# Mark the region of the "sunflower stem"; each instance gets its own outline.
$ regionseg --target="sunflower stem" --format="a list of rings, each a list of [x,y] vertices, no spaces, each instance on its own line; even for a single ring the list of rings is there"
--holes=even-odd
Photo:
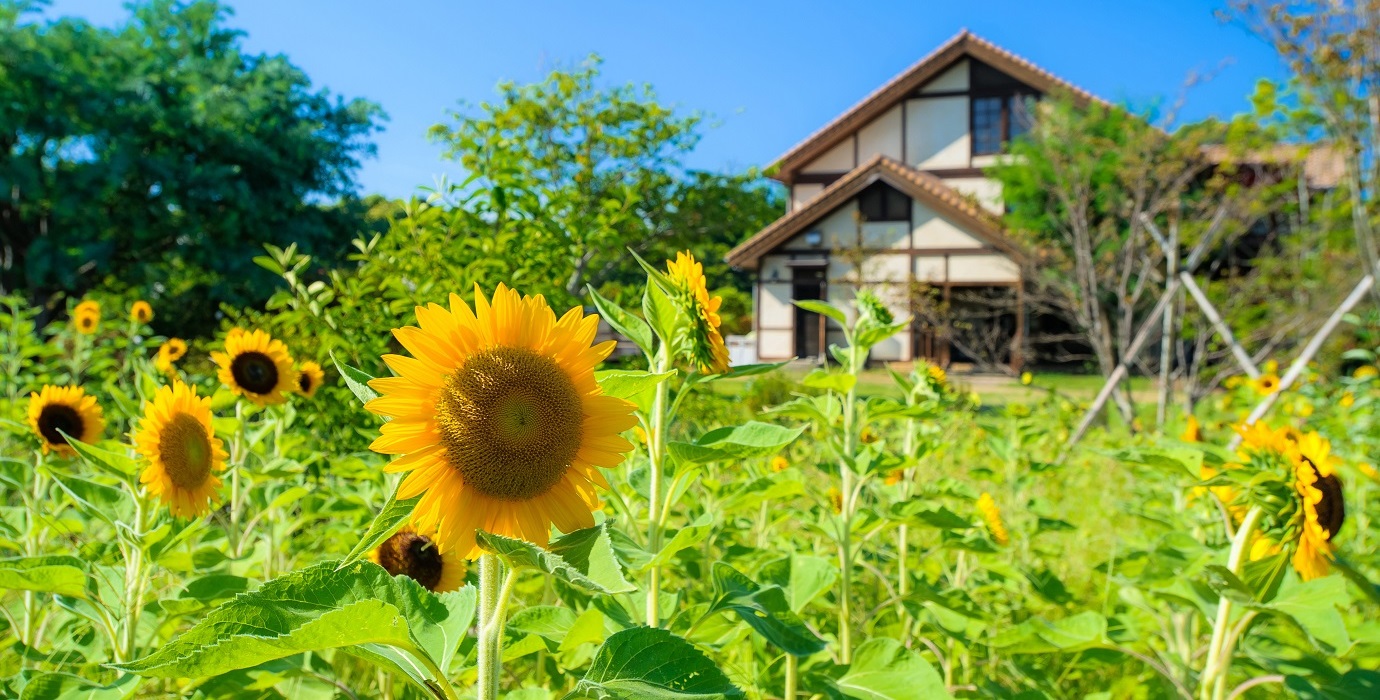
[[[509,572],[505,581],[503,564],[496,555],[485,553],[479,558],[479,607],[478,671],[477,694],[478,700],[496,700],[499,696],[499,681],[501,673],[501,645],[507,596],[510,591],[516,572]]]
[[[664,462],[665,428],[669,390],[667,381],[657,383],[652,412],[652,427],[648,445],[650,478],[648,494],[649,500],[649,516],[648,549],[654,556],[661,550],[664,515],[662,511],[662,481]],[[646,606],[648,627],[659,627],[660,621],[659,608],[660,566],[649,566]],[[653,372],[660,373],[666,371],[665,347],[663,348]]]
[[[844,451],[845,459],[840,465],[841,493],[839,552],[840,580],[838,615],[839,660],[843,664],[851,663],[852,646],[851,623],[851,586],[853,557],[851,535],[853,511],[857,500],[850,495],[854,492],[852,465],[857,457],[858,433],[856,411],[856,380],[846,393],[843,411]],[[862,350],[853,345],[850,339],[848,374],[856,378],[859,371],[859,356]]]
[[[39,552],[39,544],[42,540],[41,524],[38,511],[42,506],[47,485],[44,479],[44,454],[40,449],[36,454],[35,468],[33,474],[31,497],[27,503],[28,526],[24,543],[26,556],[37,556]],[[37,597],[33,591],[25,591],[23,598],[24,606],[23,629],[23,642],[31,648],[37,647]]]
[[[785,659],[783,700],[796,700],[798,693],[798,671],[799,659],[793,654],[787,653]]]
[[[1227,597],[1221,594],[1211,642],[1206,656],[1206,663],[1200,682],[1199,696],[1204,700],[1220,700],[1224,697],[1236,641],[1230,637],[1233,602]],[[1234,535],[1229,555],[1227,567],[1232,574],[1239,575],[1252,537],[1263,512],[1261,506],[1254,506],[1247,513]]]

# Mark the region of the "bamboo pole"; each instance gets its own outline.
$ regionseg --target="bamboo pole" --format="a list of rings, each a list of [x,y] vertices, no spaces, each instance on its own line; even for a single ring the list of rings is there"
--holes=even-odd
[[[1204,314],[1213,325],[1218,333],[1231,349],[1234,356],[1245,372],[1253,379],[1260,376],[1260,371],[1246,351],[1235,338],[1231,331],[1188,271],[1179,272],[1179,277]]]

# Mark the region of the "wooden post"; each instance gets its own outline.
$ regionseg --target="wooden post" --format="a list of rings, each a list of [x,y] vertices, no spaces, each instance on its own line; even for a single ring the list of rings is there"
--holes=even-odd
[[[1260,372],[1250,356],[1234,337],[1230,329],[1196,283],[1189,272],[1183,271],[1178,275],[1194,300],[1222,338],[1230,347],[1234,356],[1245,372],[1253,379],[1260,377]]]
[[[1306,368],[1308,364],[1320,349],[1325,341],[1340,323],[1344,315],[1357,305],[1370,289],[1375,288],[1376,277],[1367,273],[1348,296],[1313,336],[1282,378],[1276,391],[1267,396],[1256,406],[1243,423],[1243,427],[1248,427],[1260,419],[1272,408],[1281,394],[1289,389]],[[1239,432],[1228,445],[1228,450],[1233,450],[1241,444],[1242,437]]]
[[[1170,303],[1164,313],[1161,333],[1160,376],[1156,420],[1157,427],[1163,432],[1167,419],[1167,410],[1171,389],[1171,367],[1173,359],[1174,319],[1174,305]],[[1178,279],[1175,275],[1178,265],[1178,227],[1176,221],[1170,225],[1170,235],[1165,247],[1166,281],[1167,285]]]

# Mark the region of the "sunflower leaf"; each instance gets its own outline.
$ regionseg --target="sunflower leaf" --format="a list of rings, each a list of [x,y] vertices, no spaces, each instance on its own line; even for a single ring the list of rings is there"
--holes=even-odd
[[[51,469],[46,469],[47,474],[72,501],[80,511],[88,516],[97,518],[114,527],[117,522],[131,522],[135,505],[126,491],[103,484],[70,475],[60,474]]]
[[[354,367],[341,363],[331,352],[331,359],[347,386],[360,402],[364,404],[379,396],[377,392],[368,386],[368,382],[374,379],[374,377]]]
[[[782,588],[775,585],[762,586],[730,565],[716,561],[711,571],[716,598],[706,614],[731,610],[770,643],[793,655],[804,657],[821,651],[826,643],[811,631],[804,622],[792,609]]]
[[[68,445],[76,451],[86,463],[95,468],[119,479],[126,481],[139,472],[138,466],[134,460],[127,455],[97,447],[63,434],[68,440]]]
[[[20,700],[122,700],[132,695],[139,681],[136,676],[123,676],[106,687],[79,676],[62,673],[43,673],[33,677],[24,687]]]
[[[751,421],[743,425],[719,428],[706,433],[693,443],[672,442],[667,445],[670,453],[679,460],[686,463],[707,463],[721,461],[731,461],[770,456],[795,440],[804,431],[804,426],[793,428],[755,421]]]
[[[17,590],[54,593],[74,598],[83,598],[87,596],[86,585],[88,576],[81,558],[63,555],[49,555],[0,559],[0,590]]]
[[[635,627],[612,634],[597,651],[585,677],[579,681],[573,695],[613,700],[737,700],[745,697],[744,693],[732,684],[719,668],[691,643],[665,630],[645,627]]]
[[[645,321],[629,312],[614,302],[602,296],[592,287],[587,287],[590,296],[603,321],[609,324],[612,329],[631,340],[650,358],[653,353],[653,341],[651,329]]]
[[[595,377],[606,395],[621,399],[630,400],[650,390],[663,381],[668,379],[676,374],[675,370],[662,373],[652,373],[644,371],[616,370],[604,370],[595,372]]]
[[[342,569],[361,560],[400,529],[406,523],[422,496],[398,500],[396,488],[389,496],[363,536],[340,563],[337,569]]]
[[[905,648],[898,640],[874,637],[857,648],[847,673],[835,681],[836,688],[846,696],[863,700],[899,700],[911,698],[951,698],[942,678],[930,664],[913,651]]]
[[[466,605],[463,592],[448,601],[432,594],[408,577],[394,577],[376,564],[360,562],[341,570],[331,560],[279,577],[214,609],[198,624],[144,658],[110,667],[148,677],[173,678],[205,678],[310,651],[339,649],[373,658],[385,647],[390,656],[428,658],[434,664],[452,652],[472,620],[473,605]]]
[[[536,569],[557,577],[587,592],[609,594],[628,592],[636,589],[625,578],[616,557],[610,536],[604,523],[576,531],[553,540],[546,549],[525,541],[481,531],[476,533],[476,540],[481,548],[500,557],[511,567]]]

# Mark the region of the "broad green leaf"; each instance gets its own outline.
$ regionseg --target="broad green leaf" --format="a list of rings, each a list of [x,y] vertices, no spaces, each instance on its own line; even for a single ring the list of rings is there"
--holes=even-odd
[[[847,317],[843,311],[826,302],[818,300],[794,300],[792,303],[798,307],[807,311],[823,315],[837,322],[842,326],[847,326]]]
[[[1380,672],[1362,669],[1351,669],[1334,680],[1288,675],[1284,685],[1301,700],[1373,700],[1380,696]]]
[[[899,641],[888,638],[874,638],[865,642],[855,650],[852,662],[847,672],[834,683],[844,695],[862,700],[910,700],[920,698],[951,698],[942,678],[930,664],[914,652],[905,648]]]
[[[569,607],[543,605],[526,608],[513,614],[508,621],[508,628],[527,635],[534,634],[555,642],[560,642],[567,634],[577,619],[577,613]]]
[[[0,559],[0,590],[16,590],[52,593],[77,598],[85,598],[88,575],[83,561],[77,557],[62,555],[43,556]]]
[[[748,364],[732,366],[727,373],[716,375],[711,375],[705,378],[706,380],[719,379],[728,379],[752,376],[767,373],[785,366],[788,362],[784,361],[775,363],[766,363]]]
[[[917,497],[895,504],[887,512],[892,520],[923,526],[947,530],[961,530],[970,528],[974,525],[970,520],[925,497]]]
[[[1224,566],[1216,564],[1205,567],[1204,572],[1206,584],[1218,595],[1238,603],[1254,603],[1255,599],[1251,589],[1238,577]]]
[[[177,678],[203,678],[306,652],[375,644],[412,654],[427,654],[438,663],[448,644],[459,644],[453,628],[458,625],[468,627],[470,620],[426,590],[408,577],[394,577],[376,564],[361,562],[342,570],[333,562],[325,562],[269,581],[253,592],[242,594],[212,611],[204,620],[145,658],[112,666],[117,669],[150,677]]]
[[[678,323],[682,322],[676,304],[658,284],[648,284],[644,292],[643,303],[643,310],[647,323],[661,340],[664,345],[670,345],[675,336]]]
[[[798,656],[809,656],[822,650],[826,643],[813,633],[792,609],[781,587],[774,585],[763,587],[725,562],[715,562],[711,571],[716,598],[707,613],[730,610],[738,614],[740,618],[770,642],[788,653]]]
[[[612,329],[633,341],[649,358],[653,351],[653,341],[651,329],[645,321],[630,313],[614,302],[603,297],[592,287],[587,287],[590,296],[601,317]]]
[[[389,497],[364,534],[338,566],[343,568],[361,560],[399,530],[406,523],[422,496],[398,500],[396,488]]]
[[[790,608],[793,612],[800,613],[811,601],[831,588],[837,579],[838,569],[831,561],[817,556],[794,554],[768,563],[762,568],[761,576],[764,580],[783,589]]]
[[[832,372],[821,369],[814,369],[800,381],[805,387],[820,389],[841,393],[846,393],[856,385],[857,379],[854,375],[841,372]]]
[[[244,577],[227,574],[212,574],[188,582],[178,597],[205,601],[212,601],[230,598],[249,589],[250,585],[250,580]]]
[[[631,400],[635,397],[655,387],[659,383],[668,379],[676,374],[675,370],[657,374],[644,371],[626,370],[602,370],[595,373],[596,380],[600,385],[606,395],[622,399]]]
[[[138,676],[127,675],[116,680],[109,685],[102,685],[82,677],[61,673],[43,673],[32,678],[19,696],[19,700],[122,700],[133,695],[139,680]]]
[[[340,362],[332,352],[331,359],[347,386],[360,402],[363,405],[380,395],[367,385],[374,378],[361,370]]]
[[[1348,650],[1352,643],[1340,610],[1351,605],[1344,578],[1340,576],[1327,576],[1309,581],[1282,586],[1274,599],[1264,607],[1293,621],[1313,639],[1325,644],[1338,653]]]
[[[739,426],[719,428],[706,433],[694,443],[672,442],[667,445],[672,455],[684,463],[707,463],[719,461],[730,461],[769,456],[774,454],[797,438],[803,432],[804,427],[791,428],[755,421]]]
[[[126,454],[109,450],[74,439],[69,438],[68,443],[82,458],[86,463],[103,472],[122,480],[127,480],[140,472],[138,464]]]
[[[1186,475],[1195,480],[1200,478],[1201,468],[1204,462],[1204,452],[1200,449],[1189,447],[1133,447],[1113,452],[1111,456],[1121,461],[1158,468],[1176,475]]]
[[[643,627],[636,627],[618,632],[609,637],[597,651],[586,675],[576,686],[575,692],[585,697],[608,698],[615,700],[738,700],[746,696],[733,685],[718,667],[692,644],[666,630]]]
[[[76,507],[85,515],[97,518],[113,526],[118,522],[131,521],[135,506],[128,493],[124,490],[71,475],[61,474],[53,470],[47,470],[50,477],[73,502]]]
[[[510,566],[516,568],[533,568],[558,577],[587,592],[611,594],[636,590],[626,580],[619,565],[605,523],[577,531],[553,540],[546,549],[525,541],[480,531],[476,535],[477,543],[484,549],[499,556]]]
[[[1028,620],[1015,627],[999,632],[993,642],[993,646],[1007,653],[1047,653],[1057,651],[1076,651],[1104,644],[1108,621],[1100,614],[1092,610],[1053,622],[1037,618]]]
[[[703,541],[712,531],[714,519],[710,513],[704,513],[691,524],[679,530],[662,548],[660,552],[656,553],[645,568],[665,566],[680,552],[696,545]]]

